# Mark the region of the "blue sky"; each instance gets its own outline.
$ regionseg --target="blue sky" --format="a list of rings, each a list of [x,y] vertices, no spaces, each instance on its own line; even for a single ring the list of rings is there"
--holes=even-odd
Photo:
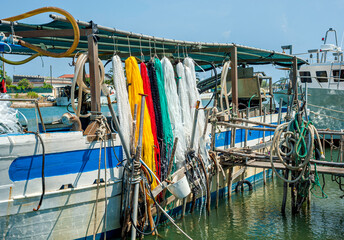
[[[1,4],[2,9],[0,19],[23,13],[36,8],[47,6],[54,6],[62,8],[68,11],[77,19],[85,21],[93,20],[97,24],[129,31],[167,38],[192,41],[212,42],[235,43],[260,48],[281,51],[280,45],[292,44],[294,53],[305,52],[309,49],[319,48],[322,43],[321,39],[329,27],[336,29],[339,43],[341,43],[344,29],[344,22],[342,16],[344,12],[344,0],[333,0],[329,1],[315,0],[297,0],[248,0],[244,1],[220,0],[206,1],[202,0],[194,1],[179,0],[167,1],[147,0],[143,1],[135,0],[130,1],[104,0],[93,1],[87,0],[40,0],[19,0],[15,1],[6,1]],[[9,75],[17,74],[50,76],[50,64],[53,69],[53,76],[59,76],[65,73],[73,73],[73,68],[67,64],[71,61],[64,59],[44,58],[34,60],[27,64],[15,67],[6,65],[6,70]],[[264,70],[276,80],[285,75],[283,71],[277,70],[273,67],[260,67],[256,70]],[[40,23],[51,21],[47,13],[23,21],[29,23]],[[11,59],[21,59],[24,57],[14,56],[6,56]]]

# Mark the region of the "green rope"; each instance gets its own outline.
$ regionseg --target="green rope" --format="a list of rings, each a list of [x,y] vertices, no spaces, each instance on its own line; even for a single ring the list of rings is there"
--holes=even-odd
[[[296,154],[298,158],[298,159],[306,157],[308,153],[307,148],[305,137],[308,132],[308,128],[309,124],[313,124],[309,121],[307,122],[305,126],[305,120],[302,120],[300,128],[297,120],[296,121],[295,119],[293,123],[294,123],[298,132],[300,133],[298,140],[296,144]],[[296,117],[294,118],[296,119]]]
[[[305,138],[307,134],[309,134],[308,128],[310,124],[314,124],[310,121],[306,122],[304,119],[299,126],[299,124],[297,120],[297,115],[296,113],[294,120],[292,121],[290,130],[295,133],[299,133],[298,139],[295,145],[295,159],[296,163],[300,162],[302,158],[304,158],[308,155],[308,151],[306,142]],[[309,193],[308,190],[310,186],[310,163],[308,163],[308,171],[306,171],[300,182],[298,186],[298,194],[302,197],[307,197]],[[316,164],[314,164],[315,171],[314,180],[314,181],[310,190],[313,196],[323,199],[328,197],[323,190],[320,183],[318,173],[316,168]],[[325,196],[326,197],[321,197],[316,195],[313,191],[315,187],[319,187],[323,196]]]
[[[312,195],[316,197],[317,198],[321,199],[325,199],[329,197],[328,196],[323,190],[322,186],[320,184],[318,173],[316,168],[316,164],[314,163],[315,172],[314,181],[312,185],[312,187],[310,191],[311,191]],[[314,190],[317,185],[321,191],[321,192],[324,197],[318,196],[317,195],[313,193],[313,188]]]
[[[255,93],[254,96],[253,94],[249,100],[248,104],[248,108],[250,108],[250,105],[252,98],[256,96]]]

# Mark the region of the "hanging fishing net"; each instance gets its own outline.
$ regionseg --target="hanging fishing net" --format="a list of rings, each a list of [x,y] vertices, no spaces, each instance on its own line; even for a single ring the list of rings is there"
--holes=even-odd
[[[183,122],[182,120],[181,107],[177,91],[177,87],[173,67],[171,63],[165,56],[161,61],[164,75],[165,90],[169,114],[173,132],[174,138],[178,137],[178,141],[175,158],[175,162],[177,166],[177,169],[181,167],[185,160],[186,146],[185,136]]]

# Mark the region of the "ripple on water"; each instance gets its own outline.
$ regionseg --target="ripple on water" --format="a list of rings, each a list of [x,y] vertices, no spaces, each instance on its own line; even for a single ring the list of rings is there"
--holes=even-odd
[[[177,220],[178,225],[184,229],[193,239],[209,240],[226,239],[294,239],[298,240],[317,239],[344,239],[344,199],[339,198],[343,194],[339,189],[337,184],[331,181],[329,175],[326,179],[326,184],[325,191],[329,197],[328,199],[319,199],[313,196],[310,208],[303,207],[300,214],[295,216],[291,216],[290,197],[288,194],[288,199],[285,218],[281,215],[280,211],[282,199],[283,185],[282,181],[274,179],[268,181],[266,187],[259,183],[254,185],[254,190],[251,192],[245,192],[241,194],[234,194],[231,200],[224,200],[220,202],[218,211],[212,205],[212,210],[209,216],[203,216],[199,222],[199,209],[192,214],[187,215],[183,220]],[[165,239],[186,239],[170,224],[165,224],[158,228],[159,234],[165,237]],[[153,237],[148,237],[148,239],[153,239]]]

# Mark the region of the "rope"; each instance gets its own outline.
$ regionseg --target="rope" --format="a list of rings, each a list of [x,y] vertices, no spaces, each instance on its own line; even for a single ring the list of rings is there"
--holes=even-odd
[[[320,199],[323,199],[328,198],[327,194],[323,191],[323,187],[320,184],[318,173],[316,169],[316,164],[314,163],[315,172],[314,181],[312,187],[310,191],[311,191],[312,195]],[[323,197],[321,197],[317,195],[313,192],[313,189],[315,189],[315,186],[318,186],[320,189]]]
[[[341,119],[334,117],[324,114],[313,112],[315,111],[310,111],[310,113],[313,113],[316,117],[321,116],[322,116],[334,119],[340,121],[344,122],[344,119]]]
[[[192,238],[187,235],[174,221],[172,217],[170,217],[162,207],[157,203],[156,204],[158,207],[162,212],[171,222],[177,229],[185,235],[188,239],[192,240]]]
[[[221,111],[229,110],[230,108],[229,99],[228,101],[228,96],[231,95],[231,89],[228,93],[227,90],[227,78],[228,70],[230,65],[230,61],[227,61],[224,65],[223,70],[221,74],[221,84],[220,101]],[[226,109],[224,109],[223,104],[223,97],[225,97]]]
[[[37,208],[34,208],[33,211],[38,211],[40,208],[42,204],[43,199],[45,194],[45,146],[42,138],[37,129],[37,132],[28,132],[30,133],[34,133],[36,135],[37,139],[39,139],[41,143],[42,147],[42,167],[41,171],[42,189],[42,193]]]
[[[130,107],[129,102],[127,89],[126,84],[126,80],[124,75],[124,71],[122,65],[121,59],[118,55],[114,55],[112,58],[113,78],[113,82],[116,92],[117,108],[119,117],[120,127],[123,134],[125,141],[126,142],[122,144],[126,144],[128,147],[129,145],[130,140],[131,126],[132,118],[131,111],[129,111]]]
[[[18,65],[23,64],[30,61],[35,58],[42,55],[47,56],[59,58],[66,57],[73,53],[78,46],[80,37],[80,33],[78,25],[76,21],[71,14],[64,10],[60,8],[54,7],[44,7],[42,8],[36,9],[19,15],[3,19],[7,21],[12,21],[12,22],[24,19],[43,13],[49,12],[53,12],[61,14],[67,18],[71,24],[73,28],[74,34],[74,40],[72,46],[64,52],[60,53],[56,53],[47,51],[39,47],[33,45],[23,40],[19,40],[18,42],[21,46],[26,47],[37,52],[37,53],[24,60],[16,62],[8,60],[0,56],[0,60],[13,65]]]
[[[73,82],[72,80],[71,95],[71,105],[75,114],[79,117],[88,118],[91,114],[92,113],[82,114],[80,113],[82,102],[82,98],[83,92],[88,93],[90,93],[90,88],[86,86],[85,81],[84,83],[85,77],[85,73],[84,69],[86,62],[88,59],[88,54],[84,53],[78,57],[75,68]],[[105,71],[104,66],[101,60],[98,57],[99,77],[99,85],[102,85],[103,82],[105,77]],[[78,106],[76,109],[75,102],[75,92],[76,86],[77,84],[79,88],[78,91]]]
[[[135,57],[129,57],[125,62],[125,66],[128,84],[129,84],[129,101],[132,113],[134,114],[135,103],[139,106],[141,105],[141,97],[139,94],[144,94],[143,83],[137,63]],[[143,158],[142,156],[143,161],[147,164],[150,169],[156,173],[154,156],[153,152],[154,142],[154,138],[152,133],[151,122],[150,116],[148,111],[147,104],[145,104],[144,113],[143,133],[142,138],[142,146],[143,152],[142,150]],[[140,126],[140,119],[138,118],[136,122],[136,127]],[[156,181],[153,181],[152,188],[153,186],[153,190],[157,185]],[[140,131],[136,131],[136,141],[138,140],[139,132]],[[140,116],[140,111],[143,109],[138,109],[137,115]]]
[[[163,134],[164,152],[165,150],[164,158],[161,159],[161,176],[163,180],[167,177],[168,163],[167,161],[168,157],[169,149],[171,149],[173,142],[173,136],[171,124],[168,107],[167,103],[167,99],[164,86],[164,78],[162,66],[160,61],[157,57],[154,60],[154,65],[156,70],[157,82],[158,89],[160,98],[160,103],[162,118]]]
[[[293,183],[298,182],[305,173],[307,168],[309,167],[309,161],[313,154],[314,146],[314,135],[316,134],[318,142],[320,149],[321,158],[324,158],[324,155],[322,147],[320,138],[316,129],[311,123],[301,119],[301,123],[300,126],[297,120],[298,112],[293,121],[286,123],[282,124],[277,127],[275,131],[270,150],[270,160],[272,168],[276,175],[285,182],[289,183]],[[280,175],[275,168],[272,155],[273,151],[275,151],[280,162],[288,169],[293,171],[297,170],[302,169],[300,174],[293,180],[289,180]],[[289,164],[284,160],[283,156],[294,156],[295,159],[293,160],[294,166]],[[290,150],[286,152],[282,150],[282,146]],[[281,137],[284,132],[284,139],[281,141]],[[307,136],[307,140],[305,139]]]
[[[102,141],[104,142],[104,179],[105,187],[104,191],[105,195],[105,202],[104,207],[105,205],[104,214],[104,240],[106,240],[107,226],[107,206],[108,202],[107,195],[107,155],[106,148],[107,148],[106,144],[106,140]],[[107,126],[106,124],[106,128],[107,130]],[[105,123],[107,124],[106,121]],[[111,130],[110,133],[111,135]]]
[[[97,233],[97,215],[98,201],[99,195],[100,179],[101,163],[102,153],[102,147],[104,142],[104,138],[106,134],[106,126],[104,118],[100,118],[102,119],[97,119],[98,123],[99,121],[99,126],[96,132],[97,137],[100,139],[99,158],[98,167],[98,174],[96,184],[97,182],[96,199],[95,206],[94,223],[93,236],[93,240],[95,240],[95,237]],[[105,162],[106,160],[106,155],[105,157]],[[105,214],[107,213],[105,210]],[[104,151],[106,151],[105,148]],[[104,152],[105,154],[107,153],[105,152]]]
[[[164,57],[161,62],[164,74],[165,85],[165,89],[168,107],[168,110],[173,131],[174,138],[178,138],[178,141],[175,158],[175,162],[177,165],[177,169],[179,169],[185,160],[186,147],[186,143],[184,131],[184,127],[182,123],[181,105],[178,97],[177,88],[174,74],[174,70],[172,65],[168,58]],[[170,160],[173,161],[173,159]]]
[[[323,109],[335,112],[344,114],[344,111],[341,111],[337,110],[324,107],[316,105],[315,105],[308,103],[306,104],[314,107]]]

